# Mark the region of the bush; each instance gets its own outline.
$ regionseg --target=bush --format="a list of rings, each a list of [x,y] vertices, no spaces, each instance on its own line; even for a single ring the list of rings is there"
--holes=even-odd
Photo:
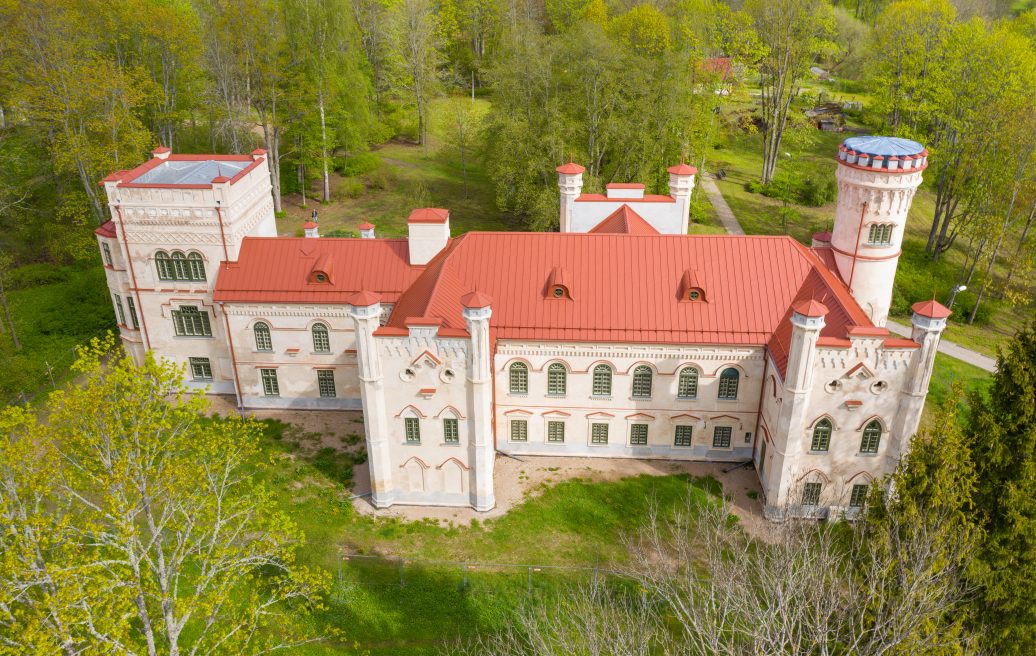
[[[834,201],[837,196],[837,182],[833,179],[826,179],[822,181],[818,181],[813,178],[808,178],[803,181],[797,194],[804,205],[814,207],[819,207]]]
[[[339,228],[337,228],[321,234],[322,237],[333,238],[356,238],[359,236],[356,231]]]
[[[380,166],[381,162],[379,157],[372,153],[361,153],[350,157],[338,157],[334,158],[334,169],[340,174],[345,177],[356,177],[372,171],[376,169]]]
[[[746,190],[750,193],[757,194],[763,194],[764,185],[760,182],[756,180],[751,180],[744,185]]]
[[[350,178],[345,178],[340,181],[333,190],[332,197],[333,201],[341,201],[347,199],[354,199],[360,197],[365,191],[365,186],[361,180]]]
[[[29,288],[65,282],[69,277],[68,269],[50,264],[29,264],[10,270],[5,277],[5,287],[12,290]]]

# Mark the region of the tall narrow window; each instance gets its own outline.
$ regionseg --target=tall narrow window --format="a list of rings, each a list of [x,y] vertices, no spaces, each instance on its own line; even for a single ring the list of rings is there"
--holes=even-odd
[[[279,384],[277,374],[277,370],[272,368],[265,368],[260,369],[261,377],[263,387],[264,395],[269,396],[279,396]]]
[[[695,399],[697,395],[699,374],[696,368],[690,367],[686,367],[680,371],[678,382],[678,388],[677,395],[679,399]]]
[[[652,390],[652,370],[646,366],[639,366],[634,370],[632,389],[632,396],[635,398],[650,398]]]
[[[155,263],[158,276],[160,280],[176,280],[175,273],[171,259],[167,253],[163,251],[158,251],[155,255]]]
[[[562,421],[547,421],[547,441],[554,443],[563,443],[565,440],[565,423]]]
[[[255,323],[253,328],[256,350],[260,351],[272,351],[272,339],[269,325],[261,321]]]
[[[320,397],[327,398],[332,398],[336,397],[336,389],[334,375],[334,371],[330,370],[317,370],[317,376],[318,388]]]
[[[713,441],[713,448],[729,448],[731,445],[732,427],[726,426],[714,426]]]
[[[809,482],[804,485],[802,500],[802,505],[811,507],[818,506],[822,489],[822,484],[819,482]]]
[[[609,427],[608,424],[602,423],[593,423],[591,427],[591,444],[602,445],[608,443],[608,431]]]
[[[564,396],[567,391],[567,371],[565,366],[560,363],[553,363],[548,368],[548,394],[552,396]]]
[[[206,281],[204,262],[202,256],[196,252],[192,252],[187,257],[187,264],[186,271],[188,280],[197,281]]]
[[[101,243],[104,261],[107,266],[113,266],[113,260],[110,248],[106,241]]]
[[[630,427],[630,445],[647,445],[648,441],[648,424],[632,424]]]
[[[594,368],[593,373],[592,394],[595,396],[602,396],[606,397],[611,395],[612,383],[612,370],[610,366],[603,364],[599,364]]]
[[[174,323],[174,328],[176,336],[212,337],[211,325],[207,311],[201,311],[195,306],[179,306],[179,310],[172,310],[172,315]]]
[[[324,324],[318,323],[312,327],[312,338],[314,351],[318,353],[330,353],[330,348],[329,333],[327,328]]]
[[[516,420],[510,420],[510,437],[511,441],[515,441],[526,442],[528,438],[528,424],[527,420]]]
[[[738,392],[739,378],[739,373],[737,369],[733,368],[727,368],[720,375],[719,389],[718,398],[725,400],[736,400]]]
[[[126,300],[127,300],[130,322],[131,320],[131,327],[134,329],[138,329],[139,327],[135,304],[134,300],[132,296],[128,296]]]
[[[675,431],[674,445],[677,447],[691,447],[693,443],[692,439],[693,427],[689,426],[676,426]]]
[[[852,488],[849,506],[852,508],[862,508],[865,504],[869,486],[865,484],[855,484]]]
[[[114,305],[117,313],[118,323],[122,325],[126,325],[126,321],[124,311],[121,300],[121,297],[117,294],[113,294]]]
[[[407,443],[418,444],[421,442],[419,418],[413,417],[406,417],[404,421],[405,439]]]
[[[829,450],[830,439],[832,431],[832,423],[827,419],[823,419],[816,423],[813,432],[810,450],[816,452],[825,452]]]
[[[877,453],[878,451],[882,430],[881,423],[877,420],[873,420],[864,428],[860,450],[861,453]]]
[[[528,368],[526,364],[519,362],[515,362],[509,366],[509,392],[512,394],[528,394]]]
[[[455,418],[443,418],[443,428],[444,442],[447,444],[459,444],[459,420]]]
[[[176,280],[190,280],[190,278],[187,259],[184,253],[175,250],[171,255],[171,260],[174,274],[173,278]]]
[[[213,378],[210,361],[208,358],[190,357],[189,361],[192,378],[199,381],[207,381]]]

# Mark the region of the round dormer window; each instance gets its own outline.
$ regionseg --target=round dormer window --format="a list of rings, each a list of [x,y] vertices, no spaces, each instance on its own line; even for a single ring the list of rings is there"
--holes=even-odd
[[[322,283],[327,281],[327,278],[325,274],[321,273],[317,273],[315,276],[316,281]]]
[[[553,296],[556,298],[562,298],[564,295],[564,289],[561,287],[555,287],[553,291]]]
[[[700,299],[700,292],[697,290],[691,290],[688,295],[689,300],[694,301],[696,301]]]

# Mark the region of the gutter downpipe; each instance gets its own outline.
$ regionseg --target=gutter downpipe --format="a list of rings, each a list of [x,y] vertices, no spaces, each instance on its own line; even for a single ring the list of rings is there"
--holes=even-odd
[[[135,275],[135,271],[132,260],[125,231],[123,218],[120,205],[114,205],[118,219],[123,241],[125,258],[129,266],[133,288],[134,295],[136,296],[139,313],[139,317],[146,344],[146,351],[151,351],[151,344],[146,322],[146,313],[140,297],[138,284]]]
[[[234,373],[235,389],[235,394],[239,413],[244,419],[244,411],[241,393],[239,375],[229,321],[229,317],[227,313],[223,302],[218,302],[224,317],[228,343],[231,360]]]

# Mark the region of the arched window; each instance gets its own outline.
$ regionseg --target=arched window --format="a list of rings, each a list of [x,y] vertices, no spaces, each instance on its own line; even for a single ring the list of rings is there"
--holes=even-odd
[[[737,397],[739,381],[739,373],[737,369],[733,368],[727,368],[720,375],[718,398],[726,400],[735,400]]]
[[[811,446],[810,450],[816,452],[825,452],[829,450],[830,440],[832,429],[831,421],[825,418],[816,423],[813,432]]]
[[[698,371],[693,367],[686,367],[679,373],[677,396],[681,399],[695,399],[697,395],[699,375]]]
[[[316,323],[312,329],[313,350],[318,353],[330,353],[330,348],[329,335],[327,327],[321,323]]]
[[[635,398],[650,398],[652,389],[652,370],[647,366],[639,366],[634,371],[632,389],[632,396]]]
[[[188,280],[199,281],[204,281],[206,280],[204,263],[202,257],[199,253],[193,252],[187,255],[187,267],[189,276]]]
[[[868,423],[864,429],[861,442],[860,453],[877,453],[882,432],[882,427],[879,421],[876,419]]]
[[[874,245],[887,245],[891,243],[892,235],[894,228],[894,224],[872,224],[869,229],[868,236],[868,243]]]
[[[174,273],[174,279],[179,280],[190,280],[188,269],[187,259],[184,253],[175,250],[171,255],[171,259]]]
[[[520,362],[516,362],[510,365],[509,372],[509,391],[513,394],[524,394],[528,393],[528,368],[526,364]]]
[[[553,363],[548,368],[548,394],[554,396],[562,396],[566,394],[567,388],[567,371],[565,366],[560,363]]]
[[[253,329],[255,340],[256,349],[260,351],[272,351],[272,340],[269,326],[264,322],[255,322]]]
[[[610,396],[612,385],[612,370],[610,366],[604,364],[600,364],[595,367],[593,371],[592,394],[595,396]]]
[[[171,260],[168,254],[162,250],[155,253],[155,263],[159,280],[175,280],[175,274]]]

